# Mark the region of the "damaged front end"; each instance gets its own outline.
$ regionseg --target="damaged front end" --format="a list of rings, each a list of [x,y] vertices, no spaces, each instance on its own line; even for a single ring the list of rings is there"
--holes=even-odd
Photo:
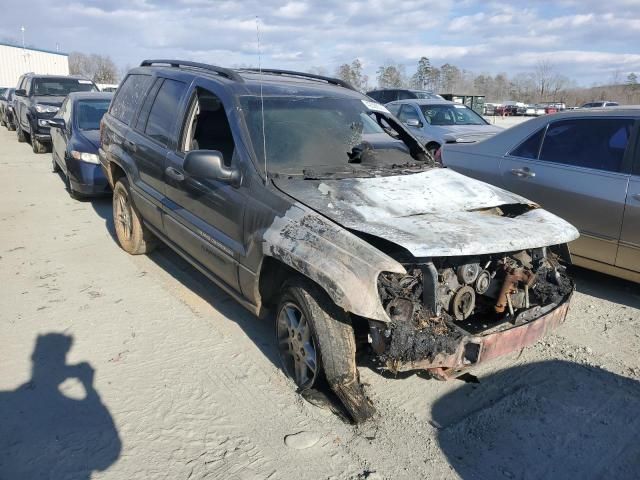
[[[407,274],[384,272],[378,276],[379,296],[390,322],[369,321],[372,346],[383,368],[394,372],[418,369],[428,370],[436,377],[445,378],[457,371],[522,348],[533,343],[564,321],[574,286],[557,257],[548,247],[515,252],[475,256],[434,258],[423,262],[404,263]]]

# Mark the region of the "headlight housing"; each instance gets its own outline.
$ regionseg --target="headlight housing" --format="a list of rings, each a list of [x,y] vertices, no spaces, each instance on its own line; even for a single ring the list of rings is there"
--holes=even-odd
[[[59,109],[59,107],[50,105],[39,104],[35,104],[35,108],[38,113],[57,113]]]
[[[81,161],[88,163],[95,164],[100,164],[98,155],[90,153],[72,150],[71,153],[72,158]]]

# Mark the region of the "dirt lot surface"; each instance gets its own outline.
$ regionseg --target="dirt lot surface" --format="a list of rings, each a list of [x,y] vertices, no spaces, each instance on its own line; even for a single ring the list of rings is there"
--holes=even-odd
[[[4,128],[0,130],[0,479],[72,478],[142,479],[437,478],[525,479],[542,478],[639,478],[640,464],[640,289],[633,284],[579,269],[572,270],[579,286],[567,322],[555,334],[525,351],[484,366],[465,379],[442,383],[419,375],[385,378],[365,364],[359,370],[380,415],[368,424],[357,428],[302,399],[278,367],[271,323],[254,318],[166,247],[148,256],[131,257],[122,251],[114,239],[110,199],[79,201],[69,198],[61,178],[50,172],[50,154],[36,155]]]

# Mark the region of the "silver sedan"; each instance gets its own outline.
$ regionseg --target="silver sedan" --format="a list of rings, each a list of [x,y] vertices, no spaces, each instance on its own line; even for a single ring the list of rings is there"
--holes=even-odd
[[[570,244],[574,264],[640,283],[640,107],[609,107],[605,109],[574,110],[533,119],[513,127],[485,141],[469,145],[446,145],[441,152],[443,164],[464,174],[501,187],[529,198],[575,225],[582,236]]]
[[[445,143],[465,143],[476,142],[494,135],[503,129],[490,124],[481,116],[471,109],[461,104],[440,99],[411,99],[391,102],[384,105],[406,125],[409,129],[426,147],[432,155]]]

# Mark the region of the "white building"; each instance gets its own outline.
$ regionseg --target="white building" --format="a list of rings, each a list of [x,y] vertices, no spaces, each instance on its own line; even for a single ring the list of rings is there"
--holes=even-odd
[[[15,87],[20,76],[25,73],[30,72],[41,74],[64,75],[69,75],[69,69],[68,54],[32,48],[24,48],[4,43],[0,43],[0,87]]]

